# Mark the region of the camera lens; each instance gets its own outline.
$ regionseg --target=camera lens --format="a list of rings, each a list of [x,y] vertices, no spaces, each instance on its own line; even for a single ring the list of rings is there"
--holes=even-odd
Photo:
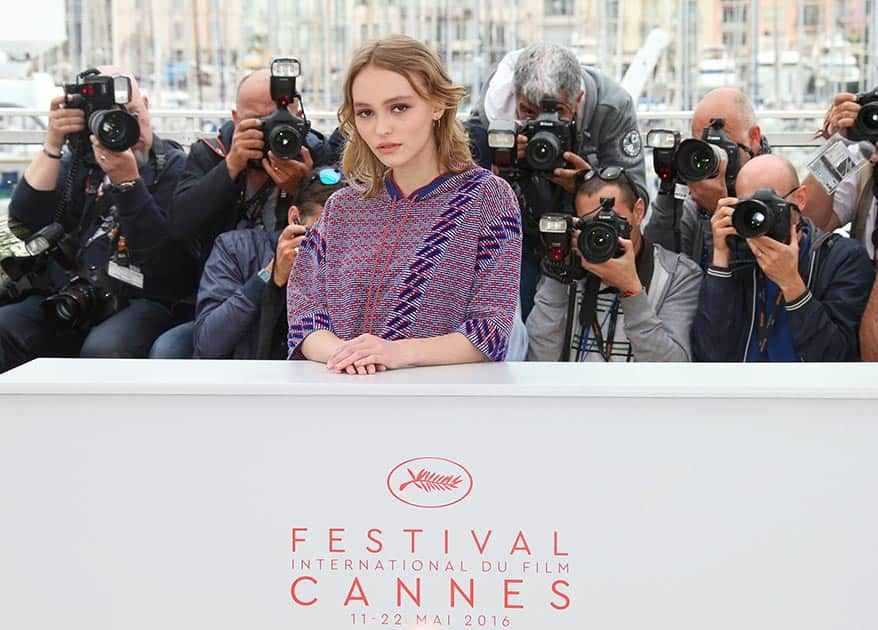
[[[858,114],[856,119],[855,126],[862,136],[872,139],[878,138],[878,103],[873,103],[875,102],[864,105]]]
[[[139,139],[139,126],[136,118],[126,111],[115,109],[111,110],[97,110],[89,118],[89,129],[102,145],[112,151],[124,151],[135,145]]]
[[[584,258],[588,261],[594,263],[600,263],[605,262],[614,257],[618,248],[618,234],[612,227],[601,223],[597,223],[589,226],[581,232],[578,241],[578,247]]]
[[[541,131],[535,134],[528,142],[525,155],[527,163],[531,169],[545,171],[552,170],[558,162],[561,155],[561,150],[560,141],[557,136],[549,132]]]
[[[759,200],[749,199],[738,203],[735,207],[732,217],[732,223],[739,236],[743,238],[751,238],[766,234],[771,230],[773,223],[772,213],[766,204]]]
[[[298,156],[302,147],[303,137],[292,125],[281,124],[274,127],[270,132],[268,141],[269,147],[272,152],[278,159],[291,160]]]
[[[695,182],[717,177],[723,154],[722,149],[712,144],[696,139],[687,139],[681,143],[675,157],[675,163],[676,169],[682,180],[689,182]]]
[[[73,325],[85,319],[93,302],[90,288],[86,286],[75,285],[70,286],[54,296],[47,298],[46,303],[57,318],[62,322]]]

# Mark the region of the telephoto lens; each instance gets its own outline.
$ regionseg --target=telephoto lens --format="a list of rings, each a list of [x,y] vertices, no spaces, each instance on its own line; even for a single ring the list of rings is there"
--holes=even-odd
[[[289,160],[295,159],[299,154],[303,144],[304,138],[292,125],[284,124],[279,124],[274,127],[269,134],[268,145],[272,153],[280,159]]]
[[[723,149],[715,145],[699,139],[690,138],[681,142],[675,156],[675,168],[680,178],[687,182],[696,182],[716,177],[719,173],[719,168],[726,155]]]
[[[121,152],[133,147],[139,140],[140,131],[137,119],[133,114],[121,109],[111,109],[107,110],[97,110],[90,115],[88,122],[88,128],[103,146],[112,151]]]

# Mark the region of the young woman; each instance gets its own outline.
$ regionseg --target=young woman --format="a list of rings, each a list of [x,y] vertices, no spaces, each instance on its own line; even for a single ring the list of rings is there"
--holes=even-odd
[[[363,374],[406,366],[451,364],[505,359],[517,303],[521,247],[520,219],[517,201],[507,183],[473,164],[466,134],[456,118],[457,105],[465,90],[454,86],[433,52],[420,42],[405,36],[393,36],[362,47],[355,55],[345,80],[343,104],[339,111],[340,127],[347,140],[341,167],[352,185],[329,198],[323,216],[301,247],[288,287],[289,343],[291,357],[323,362],[336,373]]]

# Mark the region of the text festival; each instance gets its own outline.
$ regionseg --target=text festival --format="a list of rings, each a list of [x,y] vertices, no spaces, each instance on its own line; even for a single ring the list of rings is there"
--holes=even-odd
[[[404,560],[377,560],[373,562],[334,558],[330,554],[365,553],[373,557],[385,551],[385,531],[378,528],[369,529],[361,543],[353,546],[347,537],[346,528],[329,528],[319,535],[305,526],[291,529],[291,553],[312,553],[317,552],[329,554],[329,558],[293,561],[294,569],[340,570],[351,571],[355,569],[422,571],[426,567],[430,570],[468,572],[463,562]],[[413,555],[439,553],[446,555],[464,550],[484,558],[489,552],[505,554],[525,573],[569,573],[569,563],[565,561],[547,562],[533,562],[531,545],[521,529],[510,541],[499,541],[491,529],[481,532],[472,529],[460,539],[455,539],[446,528],[439,537],[424,535],[424,529],[406,528],[399,530],[408,552]],[[475,577],[450,577],[444,595],[450,608],[483,606]],[[500,605],[507,610],[526,608],[522,598],[527,587],[525,577],[504,579],[491,604]],[[304,607],[317,605],[319,601],[319,579],[312,574],[300,574],[291,582],[290,595],[296,605]],[[396,576],[393,587],[397,608],[406,605],[422,606],[422,577]],[[566,610],[571,604],[568,579],[553,579],[548,587],[548,605],[558,611]],[[359,575],[354,574],[343,600],[344,607],[354,604],[370,607],[370,595],[364,587]],[[569,554],[561,549],[559,534],[556,530],[551,537],[551,557],[566,558]],[[481,563],[482,574],[490,571],[507,572],[508,561],[490,563],[484,559]]]

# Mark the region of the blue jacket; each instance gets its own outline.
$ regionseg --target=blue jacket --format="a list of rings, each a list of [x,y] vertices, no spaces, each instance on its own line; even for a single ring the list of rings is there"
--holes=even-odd
[[[796,354],[801,361],[859,361],[858,334],[859,326],[872,286],[874,274],[871,263],[863,246],[856,241],[819,231],[810,224],[814,234],[809,254],[800,261],[799,272],[807,287],[805,294],[792,303],[784,303],[789,328]],[[757,334],[756,291],[756,267],[733,271],[709,267],[702,283],[698,308],[692,330],[692,345],[696,361],[740,362],[745,360],[751,336]]]
[[[222,358],[251,359],[256,358],[261,307],[263,292],[274,285],[269,279],[269,286],[259,278],[258,273],[273,258],[279,231],[266,232],[259,229],[244,229],[223,233],[217,239],[203,270],[197,297],[194,334],[195,358]],[[275,290],[285,292],[284,287]]]
[[[149,161],[140,171],[140,178],[136,186],[122,193],[106,192],[117,208],[120,232],[126,239],[131,264],[139,267],[144,276],[143,290],[118,281],[115,289],[118,295],[132,298],[145,297],[170,304],[193,293],[196,281],[196,251],[190,242],[172,240],[168,227],[168,209],[186,158],[184,151],[177,145],[154,136],[154,142]],[[52,191],[37,191],[23,178],[16,187],[9,207],[10,217],[24,224],[32,233],[52,223],[71,163],[71,154],[65,150],[56,188]],[[72,199],[61,221],[68,233],[74,231],[80,223],[86,199],[85,193],[88,168],[79,166],[72,187]],[[106,268],[111,254],[110,242],[107,237],[100,237],[83,250],[82,264]],[[50,289],[57,291],[67,281],[67,274],[54,259],[50,265]],[[79,243],[82,248],[102,223],[98,217],[80,233]],[[164,144],[163,165],[156,180],[157,166],[156,148]],[[96,170],[94,177],[102,178],[103,174]]]

